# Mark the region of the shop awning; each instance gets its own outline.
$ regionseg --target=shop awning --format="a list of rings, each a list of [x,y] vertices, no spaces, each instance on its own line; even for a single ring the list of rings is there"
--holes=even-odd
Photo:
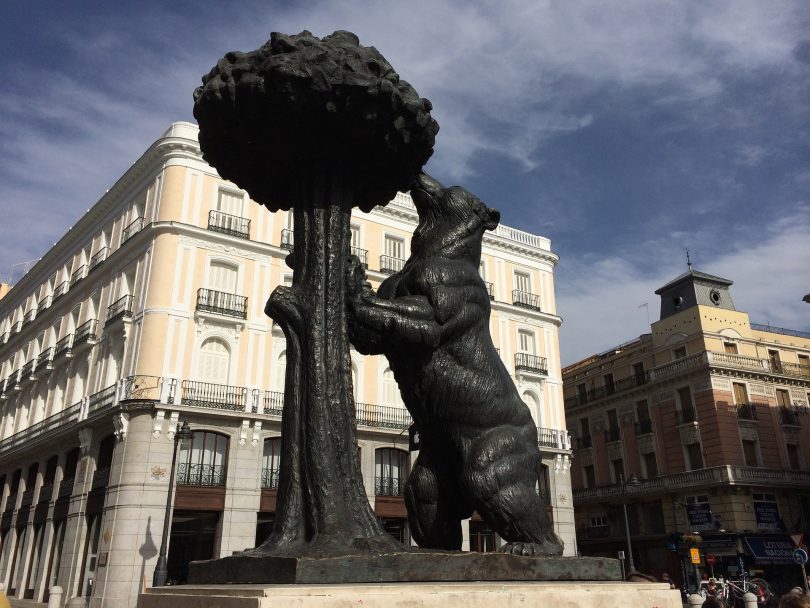
[[[792,554],[795,548],[789,538],[785,537],[757,537],[745,536],[744,540],[758,564],[793,564]]]

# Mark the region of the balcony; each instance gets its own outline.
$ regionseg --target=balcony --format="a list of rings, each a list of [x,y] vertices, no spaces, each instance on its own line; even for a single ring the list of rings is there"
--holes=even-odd
[[[126,318],[131,319],[133,314],[134,296],[130,295],[126,295],[118,299],[107,308],[105,326],[109,325],[118,320]]]
[[[59,486],[58,491],[57,499],[60,499],[70,497],[72,494],[75,481],[76,480],[72,477],[66,478],[61,481]]]
[[[72,287],[80,281],[86,276],[87,272],[87,265],[82,265],[72,273],[70,280],[70,286]]]
[[[225,486],[225,467],[222,465],[214,465],[181,463],[177,468],[177,485],[202,486]]]
[[[22,509],[31,505],[33,501],[34,488],[25,490],[22,494],[19,508]]]
[[[397,497],[402,496],[405,483],[405,479],[397,477],[375,477],[375,496],[393,496]]]
[[[267,414],[276,415],[281,415],[283,410],[284,398],[284,392],[269,391],[265,391],[263,401],[263,412]]]
[[[715,467],[707,468],[639,480],[639,486],[628,487],[627,495],[635,495],[656,494],[661,495],[670,494],[674,491],[692,488],[705,488],[713,486],[738,485],[792,488],[807,488],[810,483],[810,471],[782,470],[733,465],[722,465]],[[607,498],[614,497],[621,500],[623,494],[621,484],[576,490],[574,494],[575,505],[587,502],[602,502]]]
[[[54,347],[53,361],[57,360],[57,359],[63,355],[70,357],[72,349],[73,334],[69,334],[64,337],[55,343]]]
[[[281,234],[281,240],[280,247],[287,250],[292,251],[294,246],[294,231],[289,229],[282,229]]]
[[[351,246],[351,255],[357,256],[365,269],[368,269],[368,251],[359,247]]]
[[[490,301],[494,301],[494,284],[491,282],[486,282],[485,280],[484,284],[486,288]]]
[[[779,409],[780,421],[783,426],[800,426],[799,409],[792,407],[780,406]]]
[[[404,408],[380,405],[376,405],[363,403],[356,403],[356,421],[358,425],[376,428],[383,428],[403,430],[407,429],[412,423],[411,417],[408,411]]]
[[[615,381],[611,384],[597,387],[565,400],[565,406],[571,407],[580,405],[606,397],[629,389],[647,384],[650,380],[649,372],[641,374],[637,374]]]
[[[37,313],[37,309],[36,308],[32,308],[26,312],[23,318],[23,324],[25,325],[31,322],[35,319]]]
[[[245,218],[228,214],[214,210],[210,210],[208,220],[208,229],[217,232],[245,239],[249,239],[250,231],[250,220]]]
[[[121,400],[132,400],[159,401],[161,398],[161,389],[163,382],[162,377],[142,375],[135,375],[124,378],[122,387]],[[167,402],[172,403],[173,399]]]
[[[558,429],[554,429],[541,427],[537,427],[538,437],[538,447],[543,448],[549,448],[561,450],[571,450],[571,439],[567,431]]]
[[[536,310],[541,310],[539,300],[539,296],[530,292],[527,292],[519,290],[512,290],[512,304],[519,307]]]
[[[743,420],[755,421],[758,419],[757,412],[757,403],[744,403],[742,404],[737,404],[735,409],[738,419]],[[764,407],[768,407],[766,404]]]
[[[71,349],[75,349],[79,346],[85,344],[93,344],[96,342],[98,335],[97,331],[98,325],[98,321],[94,319],[89,319],[78,327],[75,332]]]
[[[263,468],[261,474],[261,488],[266,489],[277,490],[279,485],[280,470],[276,468]]]
[[[92,270],[100,264],[105,261],[109,253],[109,247],[103,247],[92,256],[89,263],[89,269]]]
[[[129,240],[136,234],[141,231],[144,225],[144,217],[139,217],[132,222],[123,229],[122,233],[121,242],[122,244]]]
[[[0,441],[0,454],[1,454],[11,449],[28,443],[34,439],[48,434],[52,431],[62,429],[67,425],[78,421],[81,410],[81,402],[79,402],[29,427],[28,428]]]
[[[233,411],[246,411],[247,389],[243,387],[225,385],[210,383],[185,380],[181,383],[181,404],[190,406]]]
[[[20,381],[29,379],[33,373],[36,365],[36,357],[35,357],[24,364],[21,370],[20,377]]]
[[[52,295],[47,295],[40,299],[37,304],[37,310],[44,310],[48,308],[51,304],[52,300]]]
[[[651,418],[641,418],[635,425],[635,435],[641,435],[648,434],[653,432],[653,424]]]
[[[91,413],[110,407],[115,403],[116,391],[116,385],[112,385],[92,395],[88,399],[88,412]]]
[[[785,362],[780,362],[778,365],[779,370],[773,372],[783,375],[799,378],[810,378],[810,367],[803,365]]]
[[[91,484],[91,490],[103,489],[107,487],[109,480],[110,470],[108,467],[103,469],[98,469],[94,472],[93,477]]]
[[[692,424],[697,422],[696,413],[693,407],[684,407],[676,412],[677,424],[681,425],[686,424]]]
[[[64,281],[58,284],[54,290],[53,297],[53,301],[60,297],[64,295],[68,291],[69,287],[69,281]]]
[[[547,358],[525,353],[518,352],[514,354],[515,360],[515,370],[520,371],[531,372],[546,375],[548,374]]]
[[[621,430],[618,428],[609,428],[604,431],[605,437],[605,441],[608,442],[621,441],[622,437],[621,436]]]
[[[402,270],[406,262],[406,260],[400,258],[384,255],[380,256],[380,267],[379,271],[384,274],[392,275]]]
[[[246,319],[247,315],[247,297],[235,294],[227,293],[204,288],[198,289],[196,310],[226,316],[237,318]]]
[[[47,503],[52,499],[53,495],[53,480],[47,481],[41,486],[38,498],[38,504]]]

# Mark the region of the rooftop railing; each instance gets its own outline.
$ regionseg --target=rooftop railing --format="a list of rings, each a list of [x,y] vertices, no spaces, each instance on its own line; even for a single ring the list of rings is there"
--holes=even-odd
[[[810,339],[810,332],[807,332],[771,326],[767,324],[750,323],[750,327],[754,330],[796,337],[806,338]]]
[[[217,232],[241,238],[249,239],[250,229],[250,219],[224,213],[216,210],[210,210],[208,220],[208,229]]]
[[[197,301],[196,310],[208,312],[220,315],[246,319],[247,315],[247,297],[235,294],[217,291],[212,289],[200,288],[197,294]]]

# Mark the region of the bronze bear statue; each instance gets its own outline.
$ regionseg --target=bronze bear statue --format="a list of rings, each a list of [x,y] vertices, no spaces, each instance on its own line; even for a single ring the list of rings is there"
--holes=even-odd
[[[536,490],[540,461],[535,423],[493,345],[489,330],[490,298],[479,271],[483,233],[496,228],[501,215],[462,187],[446,188],[424,173],[412,185],[411,194],[420,219],[412,238],[411,255],[402,270],[386,279],[374,294],[359,260],[353,256],[346,276],[350,340],[361,354],[385,354],[401,391],[402,397],[420,432],[420,450],[404,489],[412,536],[420,547],[453,550],[462,548],[461,521],[476,511],[508,542],[501,551],[521,555],[560,555],[563,550]]]

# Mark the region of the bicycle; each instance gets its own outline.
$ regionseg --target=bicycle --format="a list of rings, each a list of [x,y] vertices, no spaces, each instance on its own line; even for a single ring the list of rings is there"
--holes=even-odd
[[[726,580],[718,586],[722,585],[717,595],[728,602],[733,599],[737,603],[742,603],[744,594],[750,592],[756,596],[758,604],[761,605],[769,601],[774,595],[766,580],[759,578],[753,578],[741,580]]]

